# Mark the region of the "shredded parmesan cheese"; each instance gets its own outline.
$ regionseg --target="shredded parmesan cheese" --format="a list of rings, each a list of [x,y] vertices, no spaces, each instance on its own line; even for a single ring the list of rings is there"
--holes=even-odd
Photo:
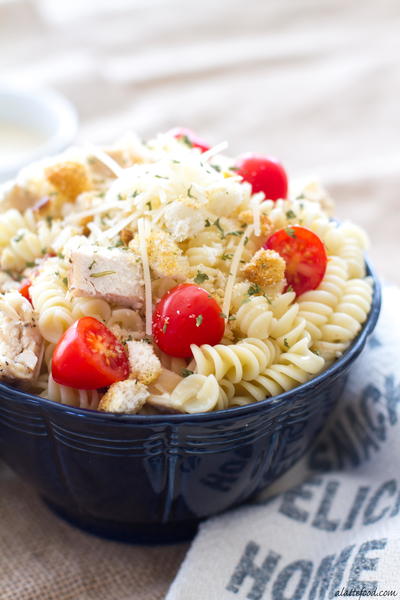
[[[152,331],[152,293],[151,280],[147,248],[147,238],[150,234],[151,224],[147,219],[141,218],[138,221],[139,248],[142,262],[144,278],[145,296],[145,330],[147,335],[151,337]]]
[[[96,158],[101,162],[117,177],[121,176],[124,170],[119,164],[103,151],[99,148],[94,147],[89,145],[88,149],[88,153]]]
[[[215,156],[219,154],[228,148],[228,142],[224,141],[211,148],[205,152],[201,155],[202,160],[206,161]]]
[[[233,289],[235,282],[246,239],[251,235],[253,229],[253,225],[249,225],[244,232],[239,243],[236,248],[232,261],[230,271],[227,282],[225,292],[223,304],[222,311],[226,319],[228,319],[229,315]]]
[[[138,217],[137,216],[136,214],[130,214],[124,219],[120,221],[114,226],[103,232],[104,237],[108,239],[112,239],[115,236],[126,227],[134,220]]]
[[[253,215],[254,232],[257,237],[260,236],[261,232],[260,215],[260,205],[258,197],[254,197],[251,203],[251,207]]]

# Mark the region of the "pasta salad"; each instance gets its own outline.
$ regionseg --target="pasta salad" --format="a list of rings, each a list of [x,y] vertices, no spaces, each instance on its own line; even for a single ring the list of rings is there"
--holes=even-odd
[[[25,169],[0,191],[0,378],[59,403],[102,411],[145,414],[206,412],[249,404],[290,390],[312,378],[340,357],[360,330],[371,308],[372,282],[365,272],[364,253],[368,241],[362,229],[349,222],[339,223],[332,219],[333,201],[317,182],[289,186],[284,168],[276,160],[257,154],[244,154],[233,160],[225,155],[226,143],[211,147],[189,130],[176,129],[144,143],[131,133],[111,147],[79,147]]]

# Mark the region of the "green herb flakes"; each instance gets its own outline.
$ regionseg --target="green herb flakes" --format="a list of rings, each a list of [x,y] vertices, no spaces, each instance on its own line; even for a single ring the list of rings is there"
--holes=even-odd
[[[200,327],[203,321],[203,314],[202,316],[201,314],[197,316],[196,321],[196,327]]]
[[[194,281],[196,284],[200,284],[209,279],[209,276],[205,273],[203,273],[198,270],[196,275],[194,279]]]
[[[189,369],[183,368],[181,371],[181,376],[183,377],[187,377],[194,374],[194,371],[193,371]]]
[[[92,278],[98,278],[114,274],[116,273],[116,271],[110,270],[106,271],[94,273],[93,273],[89,276]]]

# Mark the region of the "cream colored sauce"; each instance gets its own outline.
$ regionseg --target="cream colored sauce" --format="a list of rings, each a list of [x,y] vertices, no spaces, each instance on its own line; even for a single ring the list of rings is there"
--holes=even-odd
[[[24,158],[35,150],[45,141],[45,136],[39,132],[20,125],[0,120],[0,163],[4,164],[13,163],[18,161]]]

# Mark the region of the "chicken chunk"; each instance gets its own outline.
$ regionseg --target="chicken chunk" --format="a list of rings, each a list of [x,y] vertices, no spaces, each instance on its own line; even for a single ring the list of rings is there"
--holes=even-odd
[[[0,206],[2,213],[9,209],[15,209],[22,212],[31,207],[34,203],[38,201],[38,197],[31,191],[16,182],[8,182],[0,186]]]
[[[146,385],[157,379],[161,372],[161,364],[159,359],[154,352],[152,345],[144,341],[128,341],[127,345],[131,376]]]
[[[98,408],[99,411],[130,414],[135,414],[142,408],[150,394],[149,393],[143,384],[132,379],[128,379],[112,384],[109,388],[105,395],[101,399]]]
[[[35,321],[33,309],[29,301],[16,291],[0,294],[0,379],[13,379],[29,381],[35,378],[40,362],[42,351],[42,339]]]
[[[89,245],[82,245],[81,247],[71,251],[70,258],[69,285],[76,296],[91,296],[101,298],[113,303],[134,308],[139,308],[143,305],[144,293],[143,272],[140,257],[130,251],[125,251],[118,248],[107,248]]]

